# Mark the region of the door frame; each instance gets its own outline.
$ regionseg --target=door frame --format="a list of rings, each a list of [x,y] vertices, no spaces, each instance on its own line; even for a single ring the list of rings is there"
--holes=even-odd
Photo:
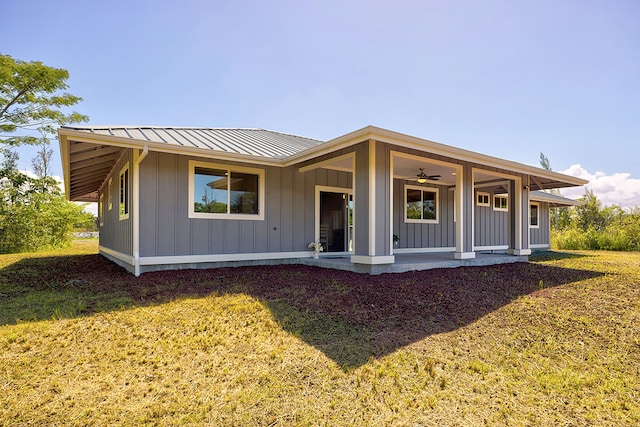
[[[314,221],[315,233],[315,237],[314,241],[319,241],[320,237],[320,196],[321,192],[335,193],[340,194],[347,194],[347,196],[353,197],[353,189],[346,187],[339,187],[316,185],[315,188],[315,217]],[[341,252],[331,252],[330,255],[342,255],[347,256],[353,254],[353,251],[347,251]],[[355,215],[353,218],[353,229],[351,237],[352,241],[355,242]],[[347,235],[348,236],[348,230],[349,225],[348,220],[346,221]],[[347,200],[347,205],[348,207],[349,200]]]

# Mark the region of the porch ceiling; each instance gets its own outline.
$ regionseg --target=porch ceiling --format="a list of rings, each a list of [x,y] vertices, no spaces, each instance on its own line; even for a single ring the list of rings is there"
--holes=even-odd
[[[429,183],[448,186],[454,186],[456,182],[455,172],[455,168],[451,166],[447,166],[442,164],[429,162],[428,158],[421,159],[413,158],[414,157],[408,158],[398,156],[394,158],[394,178],[412,181],[417,181],[417,174],[420,173],[420,168],[424,168],[424,173],[428,175],[441,175],[440,179],[436,181],[426,181]]]
[[[74,141],[69,143],[69,158],[68,179],[70,184],[67,188],[70,193],[68,196],[70,200],[89,202],[96,202],[98,199],[98,190],[109,174],[121,156],[124,148],[113,146]]]

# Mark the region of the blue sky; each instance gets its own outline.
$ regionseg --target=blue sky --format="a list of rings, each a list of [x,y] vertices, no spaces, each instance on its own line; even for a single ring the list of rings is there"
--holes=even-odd
[[[64,1],[3,0],[0,4],[0,52],[22,60],[35,60],[70,71],[70,92],[85,99],[74,109],[90,116],[92,125],[142,125],[265,128],[322,139],[331,139],[369,124],[536,166],[541,151],[550,159],[553,169],[592,180],[590,186],[602,202],[627,207],[640,206],[640,4],[634,0],[378,1],[162,1]],[[30,168],[32,152],[22,148],[21,168]],[[56,145],[54,174],[62,174]],[[562,193],[576,198],[584,192],[583,188]]]

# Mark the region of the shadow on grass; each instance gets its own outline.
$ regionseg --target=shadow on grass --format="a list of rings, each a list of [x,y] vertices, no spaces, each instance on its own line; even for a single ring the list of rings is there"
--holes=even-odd
[[[534,252],[529,256],[529,260],[533,262],[559,260],[568,259],[581,258],[588,257],[588,255],[582,253],[568,252],[562,252],[550,250],[545,251],[540,251]]]
[[[431,335],[451,331],[466,325],[522,296],[539,290],[542,284],[547,288],[595,277],[598,273],[531,263],[520,263],[478,267],[466,267],[374,276],[307,266],[293,265],[171,271],[148,273],[136,278],[99,255],[81,255],[25,259],[0,270],[0,325],[56,318],[75,317],[124,308],[157,304],[184,297],[205,296],[215,292],[225,294],[245,293],[262,301],[282,328],[320,350],[344,369],[361,366],[373,357],[377,358]]]

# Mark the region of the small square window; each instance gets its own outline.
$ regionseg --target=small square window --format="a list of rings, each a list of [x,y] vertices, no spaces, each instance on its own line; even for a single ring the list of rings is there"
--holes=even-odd
[[[504,195],[495,195],[494,198],[494,210],[497,211],[508,211],[508,197]]]
[[[488,193],[481,192],[477,192],[477,206],[483,206],[490,207],[490,194]]]

